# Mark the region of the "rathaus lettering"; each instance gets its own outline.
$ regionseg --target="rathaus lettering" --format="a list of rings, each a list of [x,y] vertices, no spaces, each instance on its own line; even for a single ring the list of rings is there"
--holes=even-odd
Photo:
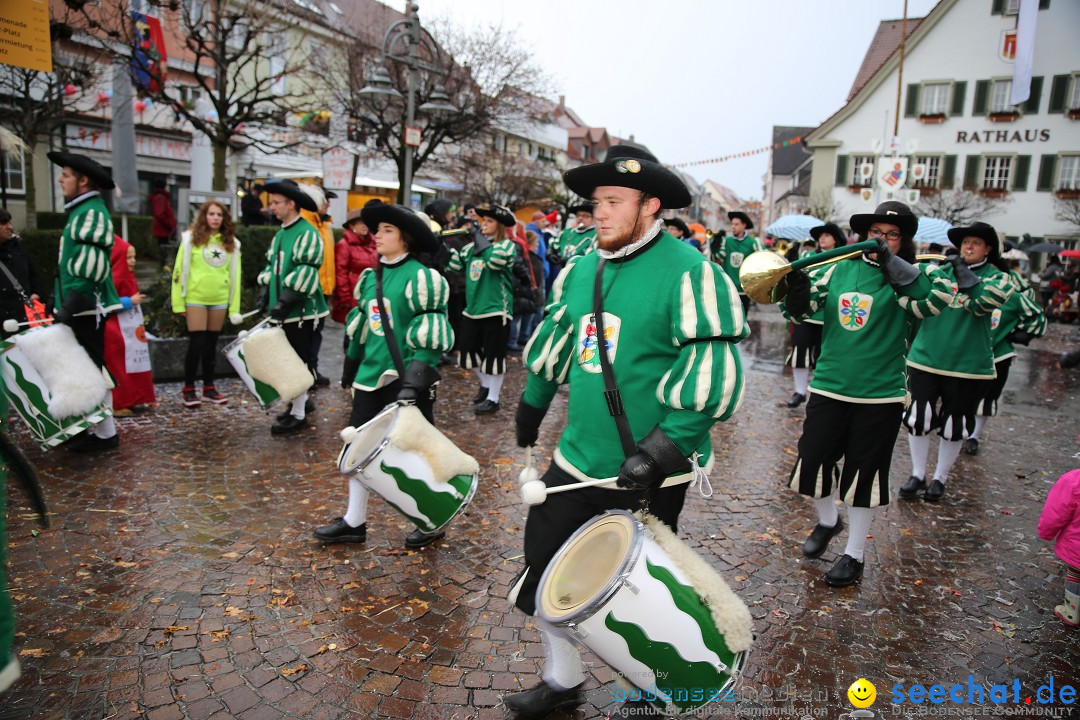
[[[1028,129],[1023,131],[1017,130],[988,130],[968,132],[964,131],[957,131],[956,143],[994,143],[1050,141],[1050,129]]]

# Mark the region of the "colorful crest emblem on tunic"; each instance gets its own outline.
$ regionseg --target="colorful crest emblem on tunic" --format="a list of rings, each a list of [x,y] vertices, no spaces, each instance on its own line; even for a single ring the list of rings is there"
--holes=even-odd
[[[469,279],[474,282],[480,279],[484,266],[484,261],[481,259],[474,259],[470,262],[469,269]]]
[[[991,329],[996,331],[1001,321],[1002,313],[999,307],[992,312],[991,317]]]
[[[838,302],[838,314],[841,327],[850,331],[857,331],[863,329],[869,321],[874,297],[868,294],[857,292],[848,292],[840,295]]]
[[[744,253],[738,252],[734,252],[729,255],[729,263],[731,267],[735,268],[739,268],[742,264],[745,257]]]
[[[578,341],[578,362],[586,372],[601,373],[600,357],[598,351],[600,343],[597,336],[597,330],[593,315],[581,317]],[[605,311],[604,316],[604,333],[603,346],[607,351],[609,360],[614,363],[616,355],[622,319]]]
[[[373,298],[369,301],[368,310],[368,323],[372,332],[379,336],[384,336],[383,323],[383,319],[378,307],[377,301]],[[392,315],[391,303],[389,299],[384,298],[384,304],[388,315]]]

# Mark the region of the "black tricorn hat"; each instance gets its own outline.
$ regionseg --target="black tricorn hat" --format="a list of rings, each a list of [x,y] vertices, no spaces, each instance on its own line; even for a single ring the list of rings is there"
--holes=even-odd
[[[739,211],[731,211],[727,213],[729,220],[740,219],[745,225],[747,230],[753,229],[754,225],[752,220],[745,212]]]
[[[438,244],[427,220],[412,209],[399,205],[380,204],[364,207],[361,212],[362,219],[371,232],[375,231],[380,223],[387,223],[396,227],[404,233],[408,235],[411,241],[408,248],[411,253],[422,252],[432,253],[438,250]]]
[[[69,167],[76,172],[91,179],[100,190],[111,190],[116,187],[109,171],[99,163],[84,155],[62,151],[51,151],[46,154],[51,162],[62,167]]]
[[[594,212],[595,204],[587,200],[580,200],[568,206],[568,214],[575,214],[579,212],[585,212],[591,214]]]
[[[692,202],[690,194],[682,180],[674,173],[661,165],[652,154],[638,147],[627,145],[617,145],[609,148],[604,161],[571,169],[562,174],[565,184],[573,191],[583,197],[590,198],[597,187],[606,186],[626,187],[642,191],[659,199],[663,208],[675,209],[689,206]]]
[[[989,257],[992,261],[999,256],[1001,245],[999,237],[994,227],[986,223],[977,221],[966,227],[954,227],[946,231],[949,239],[958,249],[965,237],[977,237],[983,239],[988,245],[990,249]]]
[[[326,199],[336,199],[338,196],[338,194],[330,190],[323,188],[323,192]]]
[[[902,235],[909,239],[913,238],[918,228],[918,219],[913,213],[908,205],[897,201],[887,201],[878,205],[874,213],[857,214],[850,217],[851,230],[865,240],[868,236],[868,230],[873,223],[885,223],[895,225],[899,228]]]
[[[515,227],[517,220],[513,213],[506,207],[501,205],[493,204],[492,205],[476,207],[475,210],[476,214],[481,217],[490,217],[508,228]]]
[[[311,212],[319,212],[314,199],[293,180],[283,179],[270,180],[263,185],[255,185],[255,191],[260,193],[278,194],[294,201],[299,209],[307,210]]]
[[[673,217],[671,218],[667,218],[663,220],[665,226],[676,226],[682,233],[682,239],[692,238],[694,234],[689,228],[685,221],[678,217]]]
[[[424,212],[436,222],[442,225],[445,221],[445,216],[456,208],[455,202],[445,198],[441,198],[428,203],[424,208]]]
[[[833,223],[828,223],[812,228],[810,232],[811,237],[817,242],[822,234],[827,234],[834,238],[837,248],[847,244],[847,236],[839,226]]]

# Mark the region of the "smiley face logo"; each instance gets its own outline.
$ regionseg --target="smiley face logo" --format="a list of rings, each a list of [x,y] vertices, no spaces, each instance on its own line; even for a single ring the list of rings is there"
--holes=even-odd
[[[854,707],[862,709],[871,706],[876,698],[876,689],[874,685],[864,678],[860,678],[853,683],[849,688],[847,694],[849,700]]]

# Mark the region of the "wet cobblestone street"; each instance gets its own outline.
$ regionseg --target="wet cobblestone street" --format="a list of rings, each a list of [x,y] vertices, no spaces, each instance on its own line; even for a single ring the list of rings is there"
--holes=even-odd
[[[478,419],[472,412],[473,374],[445,366],[436,414],[440,429],[481,463],[480,487],[466,514],[451,525],[446,539],[416,552],[403,549],[411,524],[374,494],[369,507],[367,543],[322,547],[311,539],[311,530],[344,512],[346,483],[334,465],[349,407],[349,395],[336,385],[318,390],[312,428],[295,437],[270,437],[271,420],[235,380],[220,383],[230,405],[183,408],[177,384],[157,386],[161,402],[154,412],[119,420],[121,449],[95,456],[39,451],[17,422],[15,438],[38,468],[50,503],[52,528],[38,533],[25,496],[13,486],[8,505],[11,586],[18,614],[16,646],[24,677],[0,699],[0,718],[313,719],[373,717],[431,720],[504,718],[502,695],[535,685],[544,655],[537,630],[504,599],[520,566],[525,509],[516,492],[524,455],[514,444],[513,415],[525,376],[520,362],[512,362],[499,414]],[[837,717],[852,710],[845,691],[860,676],[877,685],[879,717],[889,717],[889,688],[898,683],[1021,683],[1021,700],[1049,681],[1077,684],[1080,637],[1052,616],[1062,597],[1060,562],[1034,532],[1045,495],[1060,474],[1077,466],[1080,374],[1054,368],[1058,352],[1080,345],[1080,329],[1056,324],[1015,361],[998,417],[988,422],[980,454],[959,459],[942,503],[893,501],[873,522],[864,579],[852,588],[832,589],[820,579],[843,550],[846,531],[817,560],[803,558],[800,547],[816,521],[810,504],[785,488],[805,413],[785,407],[792,381],[783,368],[786,327],[773,307],[751,312],[753,336],[741,349],[749,372],[746,399],[734,420],[713,429],[716,459],[711,500],[689,493],[679,534],[719,572],[750,607],[758,637],[738,692],[745,701],[714,704],[714,717],[759,717],[763,709],[794,705],[793,716]],[[611,669],[588,653],[587,703],[568,717],[602,718],[615,707]],[[564,421],[566,396],[560,392],[543,426],[537,454],[548,459]],[[325,341],[323,366],[332,378],[340,374],[340,326],[332,326]],[[901,434],[893,457],[893,494],[910,472],[906,439]],[[764,695],[784,688],[812,698],[781,703]]]

